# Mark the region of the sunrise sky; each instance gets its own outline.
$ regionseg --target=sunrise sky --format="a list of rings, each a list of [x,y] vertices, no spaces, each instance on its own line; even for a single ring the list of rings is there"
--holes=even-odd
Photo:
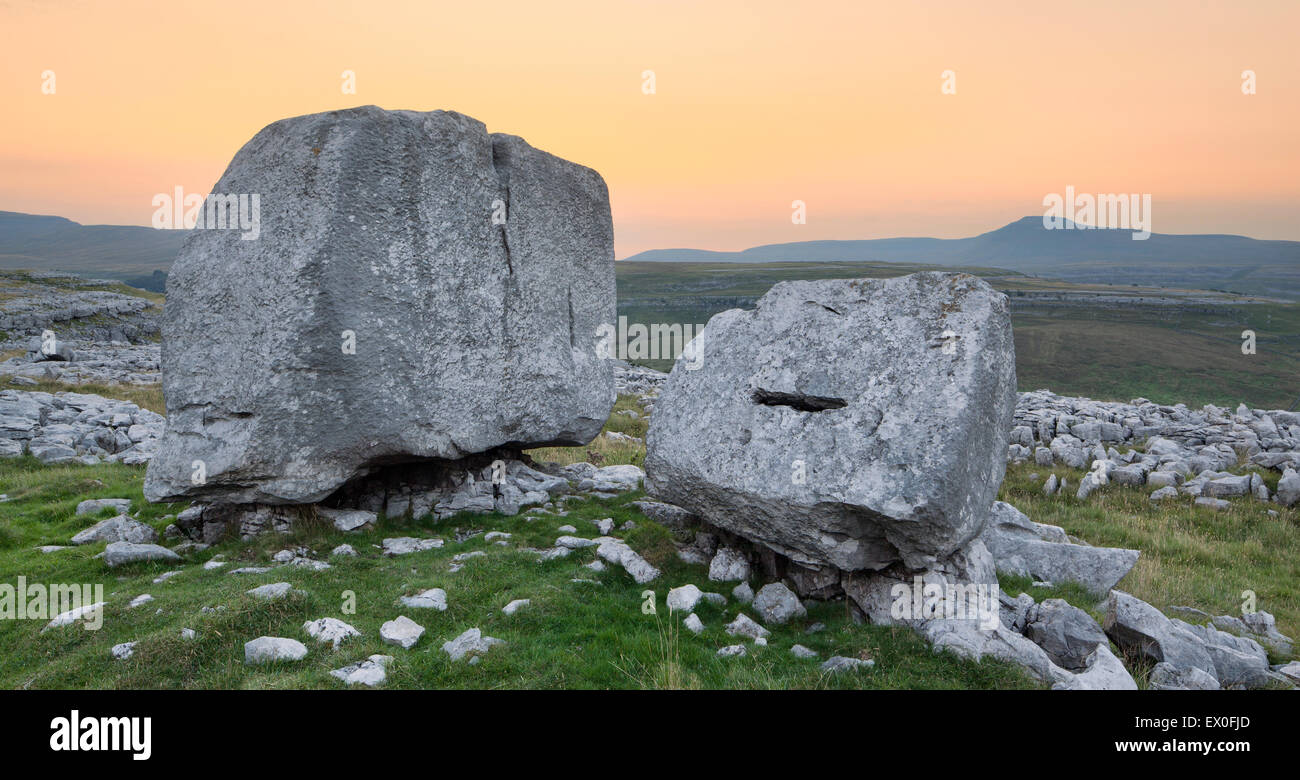
[[[1155,232],[1231,232],[1262,238],[1300,239],[1300,2],[995,2],[754,2],[601,0],[592,2],[343,2],[271,0],[193,3],[0,0],[0,210],[62,215],[80,222],[149,225],[156,192],[209,192],[234,153],[262,127],[279,118],[365,104],[394,109],[454,109],[602,173],[610,187],[618,258],[651,248],[739,249],[770,242],[911,235],[959,237],[990,230],[1023,215],[1041,214],[1046,193],[1151,193]],[[807,225],[791,224],[791,201],[807,203]],[[1256,73],[1257,95],[1242,94],[1242,71]],[[356,95],[341,93],[345,69],[356,72]],[[956,95],[940,92],[945,70],[955,71]],[[655,95],[643,94],[643,71],[655,71]],[[41,93],[46,70],[55,72],[55,94]]]

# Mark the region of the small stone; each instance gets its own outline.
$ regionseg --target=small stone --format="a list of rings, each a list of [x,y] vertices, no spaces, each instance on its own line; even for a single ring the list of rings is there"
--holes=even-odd
[[[129,512],[131,500],[126,498],[111,498],[107,499],[92,499],[81,501],[76,508],[75,512],[76,516],[87,515],[96,515],[105,508],[111,508],[120,514]]]
[[[279,582],[263,585],[246,591],[247,594],[261,600],[276,600],[281,599],[288,595],[292,587],[289,582]]]
[[[311,637],[322,643],[330,642],[335,650],[339,644],[350,637],[361,636],[361,632],[352,626],[340,620],[330,617],[326,617],[313,621],[309,621],[303,624],[303,630]]]
[[[335,528],[344,532],[356,532],[372,527],[377,521],[378,517],[376,513],[362,510],[333,509],[317,507],[317,513],[331,521]]]
[[[135,598],[133,598],[127,607],[133,609],[154,600],[154,598],[149,594],[141,594]]]
[[[821,671],[832,673],[847,670],[851,671],[863,668],[869,668],[874,666],[874,660],[864,660],[840,656],[832,656],[820,666]]]
[[[181,560],[179,555],[168,549],[155,544],[136,544],[128,542],[113,542],[107,546],[103,555],[104,562],[110,567],[145,561],[162,561],[177,562]]]
[[[557,530],[562,533],[567,534],[576,534],[577,530],[575,526],[567,524],[558,527]]]
[[[72,609],[56,615],[42,630],[43,632],[52,628],[67,626],[80,620],[86,619],[90,622],[103,619],[100,611],[107,602],[97,602],[92,604]]]
[[[683,625],[695,635],[699,635],[705,628],[701,620],[695,613],[691,613],[683,622]]]
[[[448,607],[446,591],[440,588],[433,588],[412,596],[403,596],[400,600],[403,605],[412,608],[427,608],[445,612]]]
[[[129,660],[133,655],[136,642],[127,642],[113,646],[111,650],[112,656],[118,660]]]
[[[350,685],[364,685],[370,687],[375,687],[383,684],[386,680],[386,666],[393,660],[392,656],[375,654],[370,656],[367,660],[349,665],[339,669],[331,671],[330,674]]]
[[[423,627],[403,615],[395,619],[384,623],[380,629],[380,636],[385,643],[402,647],[404,649],[409,649],[417,643],[425,631]]]
[[[790,650],[791,654],[801,659],[815,658],[820,657],[818,653],[800,644],[794,644]]]
[[[689,584],[668,590],[666,601],[669,611],[692,612],[703,596],[699,588],[693,584]]]
[[[808,613],[794,592],[781,582],[764,585],[752,600],[752,606],[764,623],[773,624],[783,624],[796,617],[803,617]]]
[[[139,545],[149,545],[157,540],[157,532],[150,526],[123,514],[99,522],[70,538],[73,545],[82,545],[100,542],[126,542]]]
[[[745,614],[741,613],[729,624],[725,628],[727,634],[743,636],[755,639],[760,637],[765,638],[770,635],[770,631],[754,621]]]
[[[718,550],[710,564],[709,579],[715,581],[747,580],[750,575],[750,566],[746,557],[739,551],[733,548],[723,547]]]
[[[468,656],[471,664],[475,663],[477,657],[488,652],[493,646],[506,644],[503,640],[488,636],[483,636],[479,628],[471,628],[454,639],[443,644],[442,648],[450,657],[452,661],[458,661]]]
[[[1177,498],[1179,494],[1177,488],[1173,486],[1164,486],[1152,492],[1149,497],[1149,501],[1156,502]]]
[[[717,657],[744,657],[747,653],[746,648],[742,645],[732,645],[721,648],[717,652]]]
[[[409,537],[385,538],[382,543],[383,555],[390,557],[443,547],[443,540],[439,538],[420,539]]]
[[[634,580],[638,584],[645,584],[655,579],[660,575],[660,571],[653,566],[623,541],[612,537],[602,537],[598,540],[597,555],[608,562],[621,565]]]
[[[732,589],[732,596],[739,602],[747,604],[752,602],[754,598],[754,593],[750,585],[746,582],[743,582]]]
[[[598,545],[599,544],[596,540],[566,535],[556,539],[555,546],[571,549],[581,549]]]
[[[514,615],[518,610],[531,604],[531,599],[517,599],[510,602],[502,608],[502,612],[507,615],[510,616]]]
[[[245,663],[251,665],[282,661],[298,661],[305,657],[309,651],[306,646],[294,639],[275,637],[263,636],[245,643]]]
[[[331,551],[331,556],[350,557],[357,557],[357,551],[349,544],[340,544]]]

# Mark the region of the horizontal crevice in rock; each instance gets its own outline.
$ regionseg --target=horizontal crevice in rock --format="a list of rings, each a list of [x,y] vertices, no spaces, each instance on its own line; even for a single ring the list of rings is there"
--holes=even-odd
[[[771,406],[787,406],[804,412],[819,412],[847,407],[847,401],[841,398],[827,397],[798,393],[787,393],[759,388],[752,393],[753,403]]]

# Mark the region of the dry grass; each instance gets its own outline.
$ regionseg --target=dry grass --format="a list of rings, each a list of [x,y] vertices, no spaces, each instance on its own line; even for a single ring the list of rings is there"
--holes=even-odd
[[[1148,489],[1110,484],[1083,501],[1075,499],[1073,488],[1064,496],[1043,497],[1040,486],[1051,472],[1068,478],[1071,486],[1077,486],[1083,471],[1059,467],[1048,469],[1029,463],[1010,466],[1000,496],[1037,522],[1062,526],[1067,532],[1096,545],[1132,548],[1142,552],[1137,564],[1117,587],[1160,608],[1189,606],[1214,614],[1240,615],[1248,592],[1255,594],[1257,608],[1275,615],[1280,632],[1300,638],[1300,526],[1300,510],[1283,508],[1248,497],[1230,499],[1231,509],[1218,511],[1196,505],[1187,495],[1153,505]],[[1039,479],[1029,480],[1029,474],[1037,472]]]

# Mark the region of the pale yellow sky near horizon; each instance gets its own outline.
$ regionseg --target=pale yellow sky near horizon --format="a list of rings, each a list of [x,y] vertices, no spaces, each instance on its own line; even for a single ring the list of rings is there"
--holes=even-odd
[[[209,192],[236,151],[262,127],[279,118],[358,105],[459,111],[602,173],[610,188],[618,258],[651,248],[739,249],[773,242],[922,235],[949,238],[973,235],[1042,211],[1048,193],[1150,193],[1155,233],[1240,233],[1259,238],[1300,239],[1300,46],[1300,2],[806,2],[675,2],[619,0],[541,3],[325,2],[31,2],[0,0],[0,210],[55,214],[89,224],[149,224],[156,193]],[[807,203],[807,224],[791,224],[791,202]],[[1257,93],[1242,94],[1242,71],[1255,71]],[[355,71],[356,95],[341,92],[344,70]],[[955,95],[941,92],[945,70],[955,71]],[[655,71],[655,95],[643,94],[643,73]],[[54,95],[41,92],[46,70],[54,72]]]

